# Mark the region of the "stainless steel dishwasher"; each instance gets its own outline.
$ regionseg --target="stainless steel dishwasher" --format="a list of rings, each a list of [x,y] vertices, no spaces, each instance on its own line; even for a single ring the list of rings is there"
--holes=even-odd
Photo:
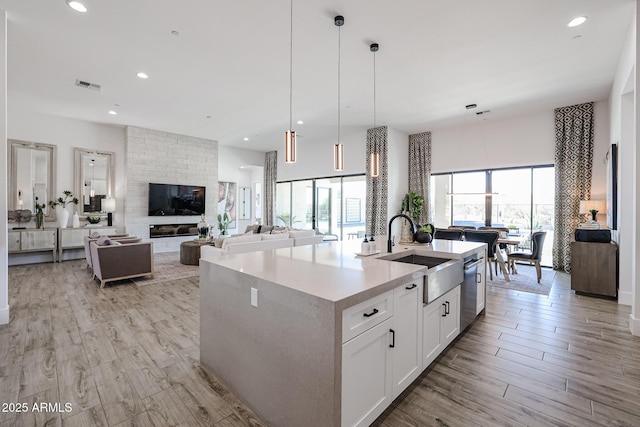
[[[460,320],[460,331],[464,330],[472,323],[476,316],[477,304],[477,285],[480,278],[477,268],[483,263],[483,259],[478,259],[475,254],[464,259],[464,278],[461,285]]]

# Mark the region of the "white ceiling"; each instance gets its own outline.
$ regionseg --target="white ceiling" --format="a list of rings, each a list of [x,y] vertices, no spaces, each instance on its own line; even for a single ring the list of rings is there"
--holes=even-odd
[[[607,98],[634,9],[635,0],[293,0],[293,120],[303,144],[335,139],[337,132],[337,77],[338,31],[332,21],[340,13],[346,18],[342,30],[342,135],[373,126],[373,54],[368,50],[371,41],[381,44],[376,59],[378,125],[384,124],[409,134],[458,124],[465,119],[465,104],[478,103],[478,110],[492,110],[485,118],[491,120]],[[261,150],[281,148],[289,122],[289,0],[83,0],[89,11],[83,15],[69,8],[63,0],[0,0],[0,8],[8,12],[8,109],[37,112],[123,126],[132,125],[218,140],[222,144]],[[100,92],[75,87],[76,78],[103,85]],[[590,17],[581,27],[567,28],[568,21],[579,14]],[[140,70],[151,76],[146,81],[135,77]],[[106,114],[116,104],[117,117]]]

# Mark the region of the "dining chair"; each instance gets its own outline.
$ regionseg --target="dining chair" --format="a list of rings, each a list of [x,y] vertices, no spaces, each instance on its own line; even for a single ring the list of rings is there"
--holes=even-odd
[[[493,261],[496,267],[496,276],[497,274],[497,266],[498,260],[496,256],[496,251],[497,241],[499,237],[499,232],[494,230],[465,230],[465,241],[480,242],[487,244],[487,264],[490,274],[490,280],[493,280],[493,275],[491,265],[491,261]]]
[[[515,261],[520,261],[527,262],[535,265],[537,274],[537,281],[540,283],[542,273],[540,263],[542,249],[546,235],[545,231],[533,232],[531,239],[532,241],[532,252],[516,252],[508,254],[508,265],[510,268],[512,273],[516,273],[514,266]]]
[[[448,229],[436,229],[434,235],[434,239],[457,240],[461,240],[464,233],[463,229],[455,228],[450,228]]]
[[[459,229],[466,230],[470,229],[471,230],[475,230],[476,228],[475,226],[459,225],[452,225],[447,227],[449,228],[447,229]]]

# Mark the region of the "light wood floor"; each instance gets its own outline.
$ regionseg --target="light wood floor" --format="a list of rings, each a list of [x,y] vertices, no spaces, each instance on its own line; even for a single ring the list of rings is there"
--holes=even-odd
[[[226,427],[263,425],[255,415],[199,365],[199,314],[197,277],[139,288],[133,284],[120,284],[100,290],[80,261],[59,262],[9,268],[10,325],[0,326],[0,403],[23,402],[29,405],[28,413],[0,412],[0,427],[29,425],[126,426],[213,425]],[[374,423],[380,426],[611,425],[640,426],[640,338],[630,336],[627,324],[630,310],[611,301],[572,295],[567,274],[559,274],[549,297],[489,287],[487,315],[478,321]],[[32,413],[33,402],[72,404],[72,412]]]

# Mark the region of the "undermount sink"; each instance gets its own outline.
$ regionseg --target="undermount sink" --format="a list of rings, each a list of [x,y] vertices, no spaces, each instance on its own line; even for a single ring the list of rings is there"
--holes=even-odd
[[[455,287],[461,283],[464,279],[463,264],[463,259],[455,259],[441,258],[424,255],[412,251],[408,251],[403,253],[395,253],[377,258],[384,260],[419,265],[427,266],[427,273],[424,277],[424,286],[423,303],[428,304]]]
[[[450,260],[449,259],[433,257],[415,254],[410,255],[399,258],[392,259],[392,261],[413,264],[424,265],[429,268],[433,268]]]

